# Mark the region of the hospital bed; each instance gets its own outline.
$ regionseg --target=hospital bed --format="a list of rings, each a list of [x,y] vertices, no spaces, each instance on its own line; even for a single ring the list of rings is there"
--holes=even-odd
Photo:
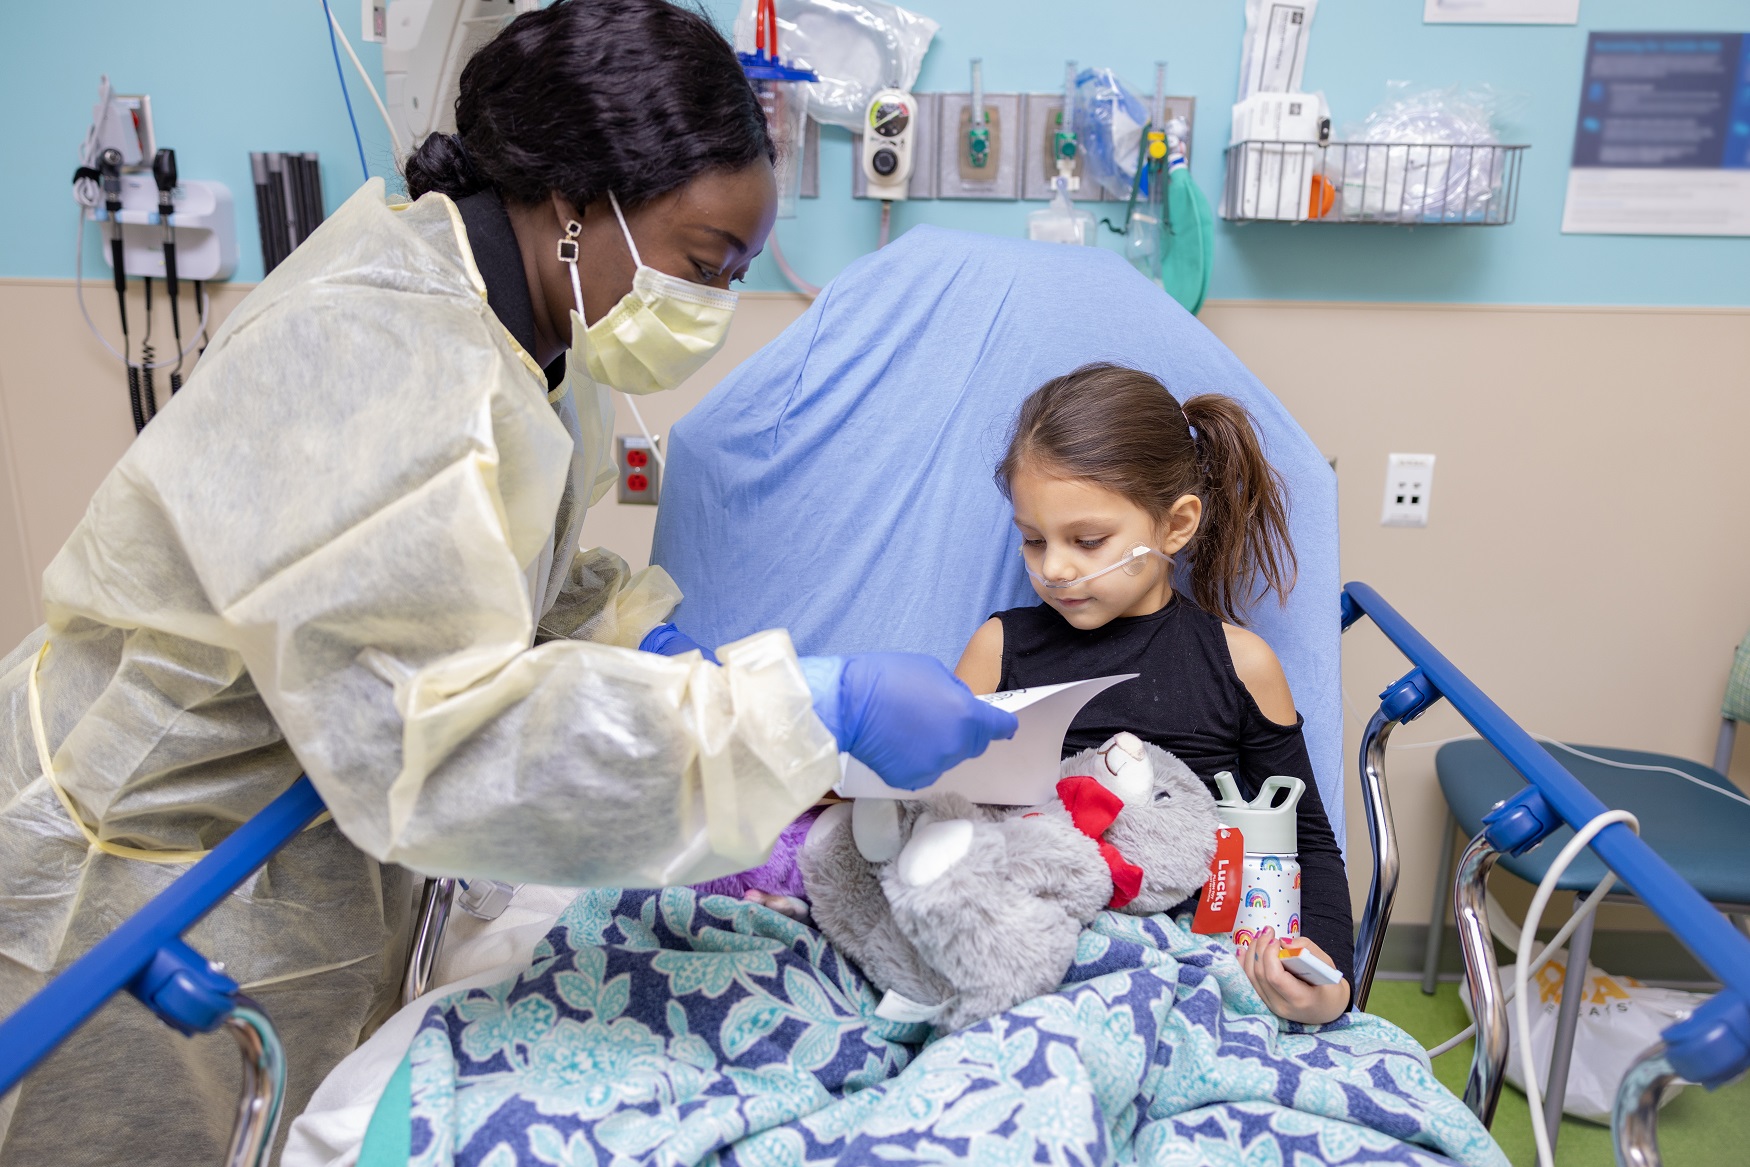
[[[688,596],[676,619],[703,643],[721,643],[767,626],[787,626],[802,653],[906,648],[953,661],[969,631],[991,611],[1033,601],[1013,546],[1006,507],[989,479],[1015,406],[1038,381],[1091,359],[1119,360],[1152,371],[1179,396],[1214,390],[1238,397],[1256,417],[1273,461],[1289,480],[1300,581],[1285,606],[1258,605],[1252,624],[1277,649],[1303,712],[1317,779],[1342,840],[1340,632],[1368,618],[1409,658],[1410,672],[1385,690],[1361,741],[1360,774],[1372,854],[1368,898],[1357,929],[1356,1004],[1366,1004],[1397,885],[1398,853],[1384,776],[1390,732],[1444,698],[1525,777],[1526,788],[1496,810],[1464,858],[1454,892],[1480,1026],[1465,1103],[1487,1123],[1499,1096],[1507,1047],[1506,1013],[1482,903],[1482,881],[1495,855],[1532,848],[1564,823],[1579,827],[1605,809],[1370,587],[1337,582],[1335,476],[1292,418],[1218,342],[1113,254],[919,229],[847,271],[795,326],[730,376],[676,429],[654,557],[674,574]],[[240,1039],[246,1064],[231,1163],[264,1162],[277,1120],[286,1064],[269,1020],[179,936],[323,809],[309,780],[303,778],[0,1026],[0,1091],[7,1090],[112,995],[127,990],[184,1033],[226,1028]],[[1750,944],[1626,828],[1609,826],[1590,845],[1725,986],[1687,1021],[1671,1027],[1622,1084],[1614,1126],[1622,1162],[1656,1164],[1656,1099],[1673,1075],[1715,1087],[1750,1067]],[[428,885],[407,980],[410,997],[427,987],[456,885],[436,880]]]

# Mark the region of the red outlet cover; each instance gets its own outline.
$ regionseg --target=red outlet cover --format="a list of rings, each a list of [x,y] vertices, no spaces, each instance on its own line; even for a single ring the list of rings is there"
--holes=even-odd
[[[634,473],[628,476],[626,484],[629,490],[640,492],[646,490],[649,485],[649,481],[645,475],[638,473]]]

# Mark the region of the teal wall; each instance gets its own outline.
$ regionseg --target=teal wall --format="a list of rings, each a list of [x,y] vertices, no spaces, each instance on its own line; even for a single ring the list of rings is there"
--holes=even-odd
[[[1530,143],[1516,224],[1486,229],[1218,224],[1213,297],[1240,298],[1713,305],[1750,303],[1750,239],[1562,236],[1560,219],[1586,33],[1600,30],[1750,31],[1750,7],[1741,0],[1583,0],[1580,27],[1424,26],[1419,0],[1326,0],[1313,29],[1305,83],[1328,94],[1337,120],[1358,119],[1383,97],[1389,78],[1429,85],[1486,82],[1512,95],[1520,109],[1515,137]],[[74,212],[67,186],[101,72],[108,71],[118,90],[151,92],[161,144],[177,148],[183,175],[224,180],[237,196],[243,279],[259,278],[261,263],[246,154],[260,149],[319,150],[331,206],[356,187],[360,175],[317,0],[71,0],[22,6],[4,18],[0,95],[8,114],[10,196],[0,228],[0,276],[65,277],[71,273]],[[917,86],[925,90],[965,89],[968,58],[981,55],[991,91],[1050,90],[1060,82],[1063,58],[1112,66],[1139,88],[1151,87],[1155,59],[1170,62],[1169,89],[1197,95],[1201,115],[1193,173],[1213,202],[1220,193],[1221,155],[1236,85],[1242,18],[1239,0],[912,0],[942,24]],[[851,140],[830,128],[823,136],[821,199],[803,201],[798,217],[779,224],[787,255],[806,277],[823,282],[875,243],[878,205],[850,200]],[[896,209],[895,231],[922,222],[1016,236],[1037,204],[922,201]],[[368,157],[378,175],[392,170],[386,133],[347,67]],[[769,261],[759,260],[748,286],[769,289],[785,286]],[[350,34],[359,22],[357,0],[338,0],[337,13]],[[706,0],[708,8],[726,28],[737,0]],[[376,46],[358,45],[368,65],[380,67]],[[102,274],[101,262],[88,254],[87,272]]]

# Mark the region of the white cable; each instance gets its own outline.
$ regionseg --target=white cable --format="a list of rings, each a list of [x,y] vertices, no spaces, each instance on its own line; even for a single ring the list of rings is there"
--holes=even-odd
[[[1621,769],[1667,773],[1675,775],[1703,788],[1714,792],[1750,807],[1750,798],[1707,782],[1682,770],[1667,766],[1626,763],[1594,755],[1553,739],[1534,734],[1534,738],[1540,742],[1560,749],[1589,761]]]
[[[78,213],[75,271],[75,284],[76,300],[83,319],[90,331],[108,352],[126,366],[130,363],[124,355],[108,342],[89,315],[83,296],[82,266],[83,262],[84,212],[82,208]],[[200,344],[208,324],[210,305],[210,294],[203,288],[201,294],[201,305],[199,329],[176,357],[168,356],[140,367],[156,370],[175,366],[179,358],[184,358]]]
[[[1593,913],[1603,901],[1605,895],[1616,880],[1615,874],[1607,870],[1606,875],[1578,910],[1565,923],[1530,963],[1528,974],[1534,975],[1560,951],[1580,922]],[[1456,1048],[1475,1034],[1477,1025],[1473,1022],[1451,1038],[1428,1050],[1428,1057],[1432,1060]],[[1515,997],[1516,985],[1503,987],[1503,998],[1509,1001]],[[1511,942],[1503,938],[1502,944],[1511,948]]]
[[[95,169],[100,149],[101,124],[105,117],[112,97],[112,86],[106,74],[100,76],[100,85],[98,99],[93,119],[78,153],[81,167]],[[97,180],[84,176],[74,182],[74,197],[83,207],[96,208],[102,201],[101,188]]]
[[[650,444],[652,453],[656,459],[659,469],[666,473],[666,460],[659,443],[653,435],[644,420],[633,396],[622,392],[622,396],[631,411],[642,434]]]
[[[1519,1036],[1523,1085],[1530,1111],[1539,1167],[1555,1167],[1544,1116],[1530,1033],[1529,1005],[1528,1007],[1530,964],[1522,958],[1516,969],[1516,996],[1513,1004]],[[1606,810],[1581,827],[1559,853],[1539,885],[1521,929],[1520,948],[1522,953],[1530,950],[1535,941],[1536,928],[1557,882],[1573,860],[1597,834],[1610,825],[1623,822],[1638,835],[1638,820],[1631,813],[1621,810]]]
[[[773,259],[781,273],[796,291],[812,299],[819,295],[821,287],[808,281],[793,269],[781,251],[775,225],[769,237]]]
[[[403,156],[403,148],[399,135],[381,98],[369,75],[362,64],[340,24],[330,8],[328,15],[332,26],[338,37],[340,43],[370,95],[388,131],[397,161]]]
[[[1593,754],[1542,734],[1527,731],[1534,740],[1594,763],[1617,769],[1671,774],[1700,787],[1750,807],[1750,798],[1738,792],[1721,787],[1675,767],[1624,762]],[[1417,742],[1389,741],[1388,748],[1392,750],[1410,750],[1434,748],[1454,742],[1480,740],[1480,735],[1472,733],[1453,737]],[[1345,690],[1341,696],[1350,715],[1365,725],[1367,719],[1361,717],[1354,703]]]

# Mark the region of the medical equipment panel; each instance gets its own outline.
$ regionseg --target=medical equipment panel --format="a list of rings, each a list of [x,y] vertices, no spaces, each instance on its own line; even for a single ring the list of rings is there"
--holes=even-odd
[[[885,200],[935,198],[937,187],[938,95],[928,93],[906,94],[909,111],[902,137],[909,140],[895,148],[893,139],[866,134],[853,134],[852,197]],[[884,179],[873,169],[883,147],[895,151],[894,163],[902,163],[901,153],[909,158],[910,172],[901,194],[888,193],[896,188],[891,176]],[[869,111],[873,117],[880,102],[879,95]],[[903,91],[882,91],[888,94],[897,94]]]
[[[235,272],[239,256],[232,194],[223,183],[186,178],[176,182],[171,196],[174,210],[168,224],[160,212],[159,189],[150,170],[120,175],[121,210],[112,216],[103,206],[87,208],[86,219],[98,222],[112,220],[120,225],[125,271],[132,277],[162,278],[167,274],[163,246],[166,227],[174,227],[177,269],[180,279],[201,281],[225,279]],[[104,260],[114,266],[110,248],[103,249]]]
[[[910,92],[891,88],[879,91],[871,100],[862,141],[861,159],[867,195],[886,200],[907,199],[921,132],[918,103]]]

